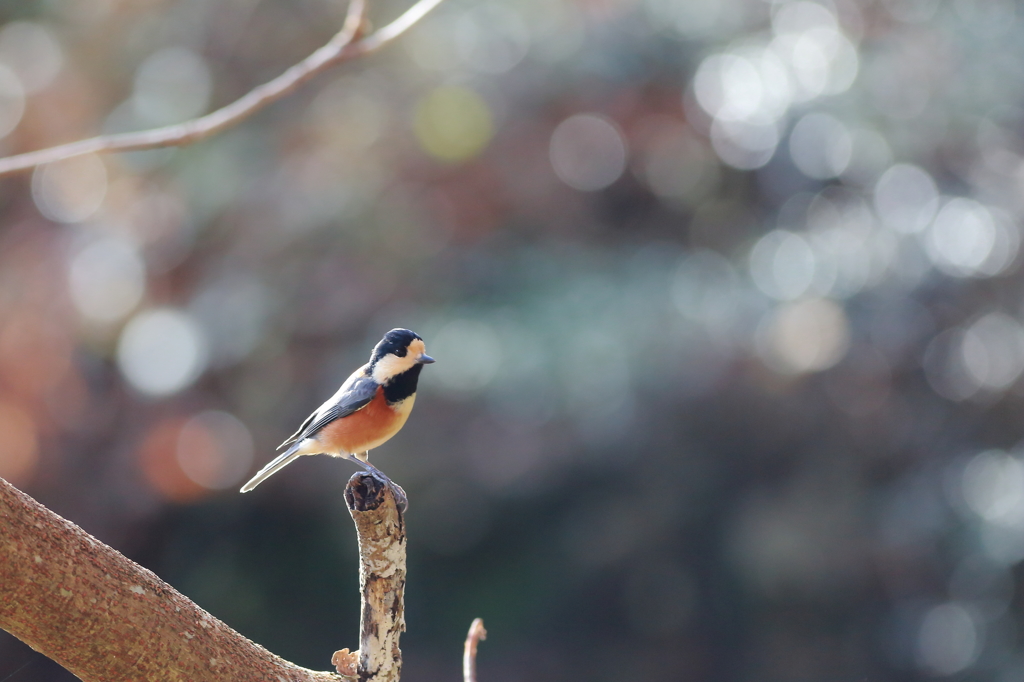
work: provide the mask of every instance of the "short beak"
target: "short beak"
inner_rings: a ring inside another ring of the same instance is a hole
[[[435,359],[425,354],[420,354],[417,359],[417,362],[421,364],[430,364],[435,362]]]

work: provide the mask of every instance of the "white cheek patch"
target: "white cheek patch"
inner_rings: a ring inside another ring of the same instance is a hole
[[[403,357],[398,357],[392,354],[387,355],[377,361],[374,367],[372,375],[373,380],[379,384],[383,384],[394,377],[409,369],[416,364],[417,355],[410,351]]]

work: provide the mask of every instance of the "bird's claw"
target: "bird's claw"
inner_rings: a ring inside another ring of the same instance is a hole
[[[408,498],[403,488],[394,482],[385,474],[370,463],[357,459],[356,461],[372,476],[386,485],[391,491],[395,499],[397,508],[404,514],[408,508]]]
[[[389,481],[393,493],[395,497],[397,507],[403,515],[408,510],[408,498],[403,488],[397,484]]]

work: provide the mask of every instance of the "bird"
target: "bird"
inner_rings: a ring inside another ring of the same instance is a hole
[[[423,366],[435,362],[425,351],[424,341],[419,335],[407,329],[397,328],[386,333],[373,349],[369,362],[353,372],[334,395],[325,402],[304,421],[297,431],[277,448],[288,448],[261,469],[240,489],[242,493],[249,492],[262,482],[301,456],[323,454],[346,459],[357,463],[372,474],[379,475],[390,485],[395,485],[368,461],[369,450],[378,447],[396,434],[405,425],[415,401],[418,380]]]

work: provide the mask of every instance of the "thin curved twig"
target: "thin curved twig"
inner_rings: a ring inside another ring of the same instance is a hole
[[[99,136],[35,151],[0,158],[0,177],[31,169],[38,166],[92,153],[122,152],[189,145],[232,127],[266,106],[283,98],[317,75],[335,65],[379,50],[400,36],[439,4],[443,0],[420,0],[394,21],[366,37],[358,38],[365,21],[366,0],[351,0],[343,27],[329,42],[272,80],[257,86],[237,100],[209,114],[180,123],[148,130]]]
[[[464,682],[477,682],[476,667],[476,659],[479,640],[485,640],[487,635],[482,618],[476,618],[472,622],[468,632],[464,647],[463,666],[463,672]]]

